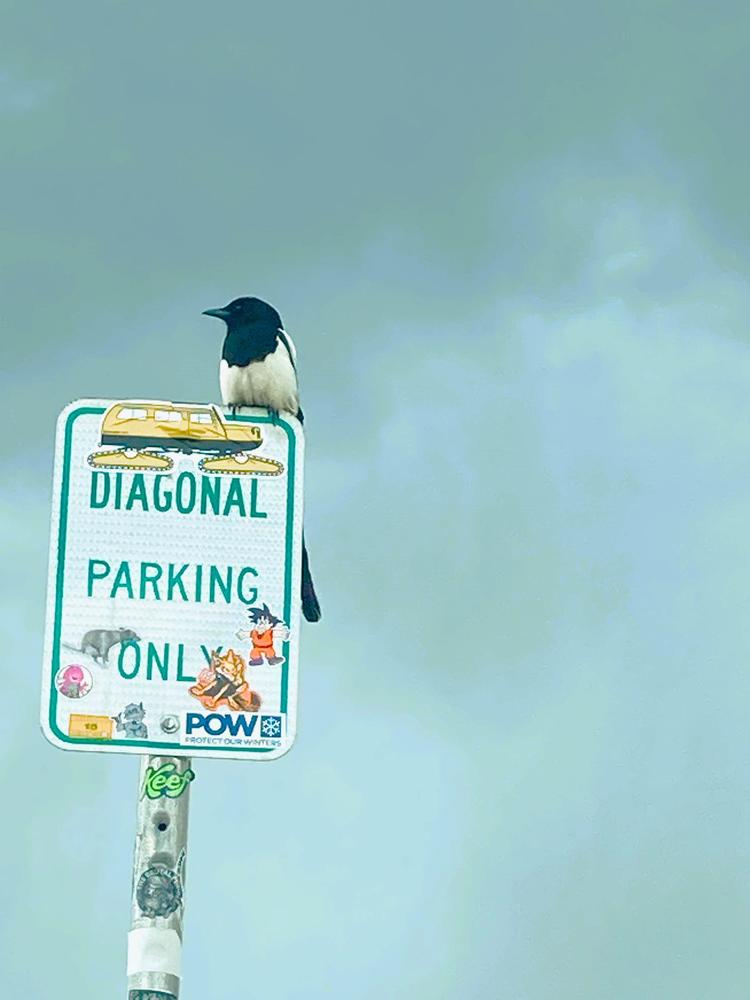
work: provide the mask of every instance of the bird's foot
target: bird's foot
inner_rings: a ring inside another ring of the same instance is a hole
[[[273,425],[278,425],[279,421],[279,411],[275,409],[268,407],[267,411]]]

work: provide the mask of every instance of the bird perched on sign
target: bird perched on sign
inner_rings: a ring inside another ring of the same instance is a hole
[[[224,405],[235,409],[240,406],[262,406],[267,408],[274,422],[281,410],[290,412],[303,422],[303,413],[300,407],[296,362],[296,350],[290,336],[284,329],[280,315],[271,305],[256,297],[240,297],[221,308],[205,310],[203,314],[224,320],[226,327],[219,372],[221,393]],[[302,547],[302,610],[307,621],[319,621],[321,614],[309,567],[309,560],[303,534]]]

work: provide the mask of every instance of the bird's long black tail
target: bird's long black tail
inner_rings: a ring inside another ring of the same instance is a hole
[[[303,532],[302,545],[301,590],[301,597],[302,609],[304,617],[308,622],[315,622],[320,620],[321,616],[321,608],[314,587],[309,565],[309,560]]]

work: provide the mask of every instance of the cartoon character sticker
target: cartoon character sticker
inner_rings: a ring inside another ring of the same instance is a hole
[[[71,664],[60,669],[55,679],[55,684],[59,693],[67,698],[78,699],[85,697],[91,690],[94,685],[90,671],[85,667],[79,664]]]
[[[148,733],[147,727],[144,722],[146,712],[142,702],[138,704],[132,703],[125,706],[122,712],[112,718],[116,725],[116,732],[124,732],[126,738],[133,739],[148,739]]]
[[[251,649],[248,664],[252,666],[259,666],[265,661],[270,665],[281,665],[284,661],[284,657],[277,654],[276,645],[288,640],[290,632],[288,626],[279,618],[272,614],[267,604],[264,603],[262,607],[248,607],[247,613],[253,628],[241,630],[237,633],[237,638],[251,641]]]
[[[242,656],[231,649],[223,654],[212,652],[209,666],[199,673],[197,683],[188,689],[190,694],[201,702],[204,707],[212,711],[220,706],[225,705],[235,711],[256,712],[260,706],[260,695],[250,689],[245,677],[246,664]]]

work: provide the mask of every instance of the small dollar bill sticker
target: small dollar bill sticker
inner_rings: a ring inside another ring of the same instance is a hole
[[[113,720],[108,716],[92,715],[72,713],[69,718],[69,736],[81,739],[111,740],[113,732]]]

